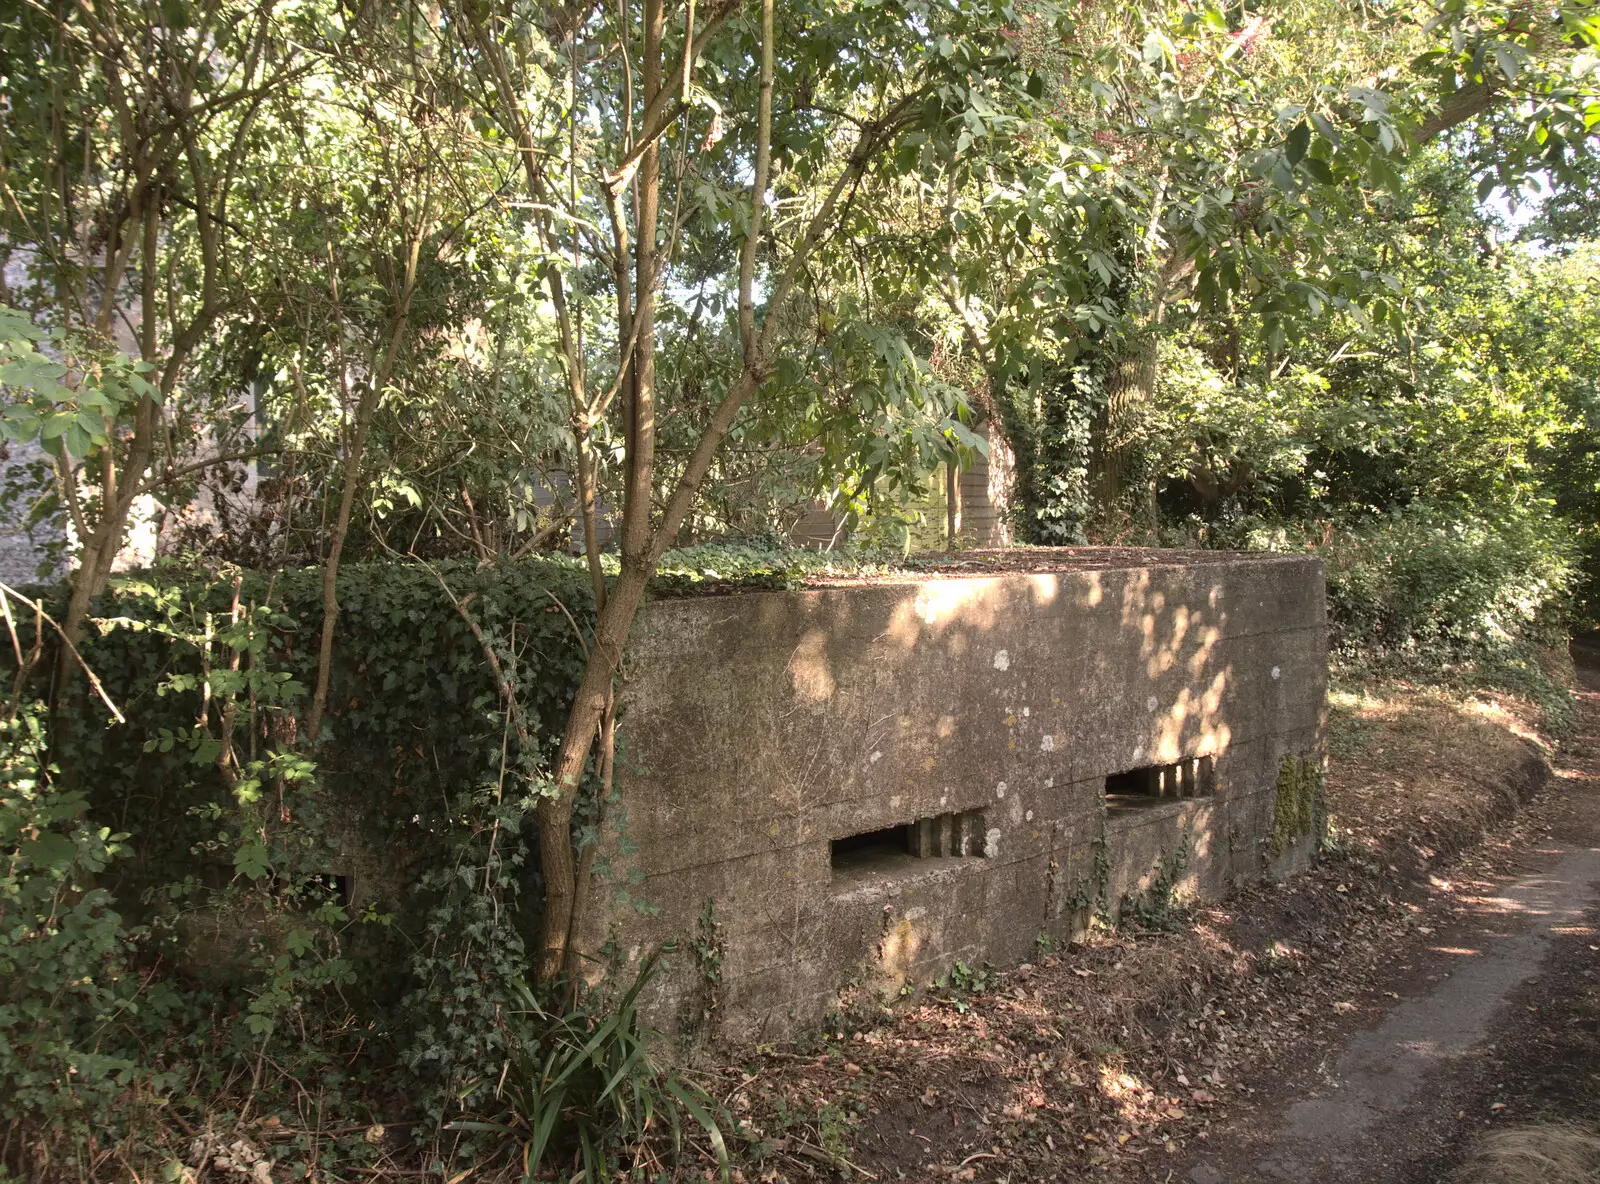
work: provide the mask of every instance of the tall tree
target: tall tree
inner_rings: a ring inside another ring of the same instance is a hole
[[[586,879],[572,846],[571,811],[585,768],[607,769],[617,666],[651,574],[689,516],[718,451],[746,408],[772,389],[785,310],[805,283],[808,268],[855,205],[866,177],[918,166],[896,150],[912,136],[946,146],[995,91],[1021,95],[1026,78],[1002,32],[1013,14],[999,3],[896,3],[868,6],[822,2],[745,12],[732,3],[666,5],[660,0],[615,8],[521,9],[493,16],[465,7],[449,10],[502,134],[521,164],[523,199],[551,259],[543,277],[556,318],[598,621],[587,664],[539,809],[540,851],[546,886],[542,971],[574,971]],[[691,269],[733,295],[729,328],[735,352],[721,390],[687,437],[693,442],[665,473],[658,445],[663,420],[695,409],[660,378],[686,368],[661,366],[662,306],[678,301],[677,281]],[[595,547],[592,433],[615,410],[623,444],[619,575],[607,582]]]
[[[140,499],[177,478],[230,458],[179,454],[169,445],[188,437],[182,381],[198,350],[242,298],[236,284],[249,210],[250,156],[258,144],[258,120],[273,98],[304,71],[305,64],[269,3],[152,7],[107,1],[100,3],[17,7],[0,27],[10,68],[11,105],[0,150],[5,197],[0,233],[25,282],[11,296],[37,310],[41,320],[78,344],[53,409],[39,405],[6,421],[12,439],[38,438],[54,462],[55,492],[79,541],[64,626],[68,639],[81,639],[91,600],[104,586]],[[93,356],[121,347],[139,359],[132,381],[85,402]]]

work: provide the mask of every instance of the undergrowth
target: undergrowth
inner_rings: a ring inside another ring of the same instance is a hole
[[[593,626],[583,563],[547,555],[495,569],[467,563],[346,565],[340,576],[341,619],[324,735],[316,745],[297,733],[316,663],[320,572],[169,566],[115,578],[80,649],[106,698],[77,678],[52,702],[55,638],[46,618],[61,593],[46,588],[38,604],[13,597],[12,701],[0,725],[0,1166],[32,1179],[99,1180],[125,1159],[143,1172],[201,1171],[215,1155],[240,1164],[273,1163],[292,1174],[434,1168],[452,1173],[490,1157],[541,1091],[530,1057],[609,1057],[603,1103],[556,1140],[613,1160],[678,1120],[712,1138],[690,1087],[650,1066],[635,1016],[532,1003],[526,991],[542,890],[532,820]],[[876,559],[740,547],[702,547],[669,554],[654,587],[657,595],[799,585],[811,575],[882,570]],[[600,890],[641,909],[622,809],[611,810],[615,865],[596,859]],[[591,770],[575,817],[580,848],[598,842],[601,819]],[[611,1035],[586,1053],[561,1041],[591,1027]],[[491,648],[517,702],[507,703],[484,654]],[[568,1099],[589,1088],[573,1074]]]
[[[513,985],[519,1006],[506,1017],[512,1040],[507,1061],[492,1096],[503,1116],[458,1119],[448,1129],[496,1134],[515,1147],[514,1164],[524,1179],[536,1178],[548,1163],[587,1181],[655,1179],[666,1166],[659,1153],[664,1147],[674,1165],[684,1156],[686,1123],[693,1123],[706,1138],[723,1178],[728,1179],[729,1159],[722,1128],[732,1122],[702,1089],[672,1070],[658,1067],[651,1059],[649,1045],[661,1038],[638,1018],[638,997],[659,966],[659,954],[646,958],[633,984],[610,1006],[591,1007],[592,1000],[559,1000],[562,983],[538,993],[520,981]]]

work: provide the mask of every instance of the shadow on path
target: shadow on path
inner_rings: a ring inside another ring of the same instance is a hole
[[[1564,937],[1597,939],[1585,916],[1600,908],[1600,653],[1575,650],[1583,687],[1578,701],[1578,733],[1560,755],[1550,795],[1558,800],[1551,839],[1528,853],[1535,871],[1483,893],[1459,898],[1467,907],[1463,925],[1452,926],[1428,952],[1449,958],[1448,969],[1426,993],[1390,1004],[1378,1026],[1356,1033],[1314,1074],[1291,1079],[1292,1095],[1218,1135],[1170,1179],[1191,1184],[1243,1184],[1250,1181],[1340,1184],[1434,1179],[1476,1129],[1456,1106],[1478,1091],[1485,1064],[1505,1065],[1509,1055],[1496,1042],[1515,1021],[1513,1001],[1546,971],[1553,945]],[[1600,961],[1591,943],[1582,976],[1591,979]]]

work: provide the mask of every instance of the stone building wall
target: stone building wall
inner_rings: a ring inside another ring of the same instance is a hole
[[[1326,646],[1323,570],[1316,558],[1085,550],[1049,553],[1052,570],[653,602],[642,614],[630,652],[620,761],[627,841],[610,852],[614,876],[632,872],[631,904],[591,913],[630,964],[667,939],[697,939],[701,957],[679,954],[654,984],[649,1008],[656,1025],[688,1035],[709,1022],[729,1040],[766,1040],[815,1022],[837,1005],[841,986],[892,992],[924,985],[955,962],[1018,962],[1131,900],[1168,891],[1214,898],[1238,881],[1293,871],[1312,856],[1319,803],[1283,793],[1281,770],[1321,769]]]
[[[29,526],[26,520],[30,507],[41,492],[34,477],[47,458],[38,445],[7,442],[0,458],[0,483],[14,483],[20,487],[18,497],[8,512],[0,512],[0,580],[14,588],[56,578],[62,574],[58,564],[52,564],[48,546],[53,543],[59,544],[64,537],[59,523],[47,521]]]

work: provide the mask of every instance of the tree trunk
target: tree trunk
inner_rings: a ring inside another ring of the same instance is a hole
[[[355,497],[360,481],[360,470],[366,436],[380,393],[375,379],[364,388],[358,401],[352,433],[343,465],[341,496],[321,580],[321,601],[324,615],[319,639],[318,674],[306,729],[306,742],[313,747],[317,744],[331,680],[331,668],[338,612],[337,581]]]
[[[119,488],[111,451],[103,452],[100,517],[88,538],[84,539],[78,567],[70,579],[71,592],[62,631],[72,647],[82,642],[91,601],[105,588],[116,556],[121,550],[130,513],[153,452],[157,405],[148,395],[140,399]],[[142,360],[154,365],[156,358],[157,320],[157,259],[159,207],[153,197],[147,195],[139,215],[142,230],[140,262],[141,281],[139,341]],[[70,506],[79,505],[68,465],[63,467],[63,501]],[[107,292],[97,326],[103,334],[109,332],[113,296]],[[63,687],[76,667],[65,646],[60,657],[59,675]]]
[[[415,290],[421,244],[428,232],[432,205],[431,194],[425,198],[416,228],[408,241],[404,278],[387,345],[358,401],[352,435],[345,459],[340,502],[323,574],[321,591],[324,616],[319,641],[318,672],[306,730],[305,744],[316,747],[331,681],[331,666],[338,613],[337,580],[355,497],[360,483],[360,470],[368,431],[384,389],[389,383],[408,327],[411,304]]]
[[[1148,329],[1122,344],[1109,367],[1105,405],[1096,425],[1090,480],[1091,492],[1098,507],[1110,522],[1125,513],[1149,535],[1155,527],[1148,493],[1142,489],[1136,505],[1132,496],[1139,452],[1132,436],[1152,400],[1157,373],[1156,340]]]
[[[659,518],[652,514],[652,471],[654,443],[653,289],[656,281],[655,234],[660,169],[653,143],[640,155],[635,320],[631,334],[634,390],[625,420],[631,462],[627,467],[629,501],[624,512],[621,573],[604,598],[582,678],[571,706],[554,766],[554,793],[542,800],[538,809],[539,844],[546,894],[538,967],[541,978],[575,972],[585,936],[573,929],[577,897],[591,888],[580,879],[570,831],[574,799],[611,702],[614,675],[652,573],[685,522],[713,461],[740,411],[771,371],[773,320],[758,328],[753,322],[754,242],[762,232],[770,157],[771,95],[774,72],[774,0],[761,0],[761,89],[750,219],[741,258],[739,305],[743,367],[698,437]],[[862,126],[847,165],[807,224],[768,298],[770,307],[782,307],[811,253],[833,220],[840,202],[864,173],[875,149],[906,114],[905,107],[895,107],[879,122]],[[647,0],[644,13],[646,113],[662,109],[661,43],[662,11],[661,0]],[[513,93],[503,80],[499,84],[507,96]]]
[[[579,884],[571,828],[575,797],[612,691],[613,677],[654,566],[626,557],[619,578],[610,588],[597,622],[595,640],[569,714],[554,769],[555,795],[542,798],[537,813],[540,858],[545,884],[545,906],[539,974],[542,979],[575,971],[584,935],[572,933],[577,894],[588,886]]]
[[[946,534],[946,549],[953,552],[956,548],[961,524],[960,470],[958,462],[952,460],[946,462],[945,468]]]

